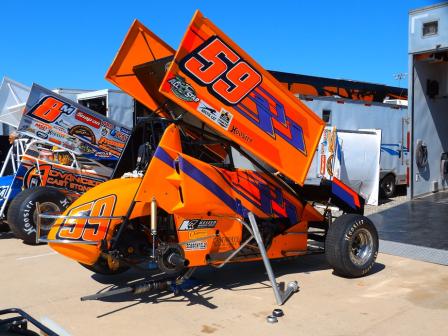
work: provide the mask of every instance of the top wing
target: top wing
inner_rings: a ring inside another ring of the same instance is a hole
[[[132,25],[127,34],[124,41],[106,75],[106,79],[108,80],[139,101],[153,111],[156,111],[160,105],[160,94],[155,90],[147,90],[138,75],[138,70],[136,67],[141,66],[147,63],[174,56],[175,50],[149,30],[136,19]]]
[[[296,98],[212,23],[197,11],[163,80],[160,92],[219,133],[229,138],[297,183],[303,184],[324,127],[324,122]]]

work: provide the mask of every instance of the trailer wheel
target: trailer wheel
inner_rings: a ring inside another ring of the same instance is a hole
[[[26,243],[32,245],[36,245],[36,226],[37,220],[36,203],[39,202],[42,212],[62,212],[70,203],[64,194],[60,191],[54,188],[48,187],[35,187],[37,188],[26,189],[21,192],[14,198],[9,207],[7,215],[7,221],[15,237],[21,239]],[[41,235],[47,235],[54,221],[53,219],[42,219]]]
[[[350,278],[363,276],[368,273],[374,264],[378,253],[378,233],[373,223],[367,218],[361,215],[353,214],[344,214],[335,220],[329,227],[325,242],[325,253],[327,260],[334,270],[336,274]]]
[[[387,175],[381,180],[380,184],[380,188],[381,196],[384,198],[389,198],[393,196],[394,196],[396,188],[395,177],[394,175],[390,174],[388,175]]]

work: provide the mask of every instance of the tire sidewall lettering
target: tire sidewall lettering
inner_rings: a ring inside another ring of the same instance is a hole
[[[37,232],[36,231],[36,230],[32,223],[32,217],[34,213],[35,209],[35,203],[32,201],[28,201],[26,205],[23,213],[24,231],[27,235],[31,235]]]

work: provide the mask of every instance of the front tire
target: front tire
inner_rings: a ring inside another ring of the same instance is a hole
[[[351,278],[364,276],[370,271],[374,264],[378,253],[378,233],[373,223],[367,218],[363,216],[355,214],[344,214],[335,220],[329,227],[325,242],[325,254],[328,262],[333,268],[336,274]]]
[[[37,188],[26,189],[21,192],[14,198],[9,207],[7,215],[7,221],[15,237],[21,239],[26,243],[32,245],[36,245],[36,234],[37,218],[36,203],[39,202],[41,207],[41,212],[62,212],[70,203],[64,194],[55,188],[47,187],[35,187]],[[41,235],[47,235],[54,221],[53,219],[42,219]]]

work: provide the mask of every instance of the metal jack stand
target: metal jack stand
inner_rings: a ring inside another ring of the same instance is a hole
[[[252,229],[252,233],[256,241],[262,256],[263,262],[265,267],[274,292],[275,297],[278,305],[283,305],[286,301],[292,294],[298,290],[298,285],[297,281],[293,281],[289,282],[285,289],[282,291],[276,281],[269,259],[267,255],[265,247],[260,234],[254,214],[249,211],[248,216]]]

